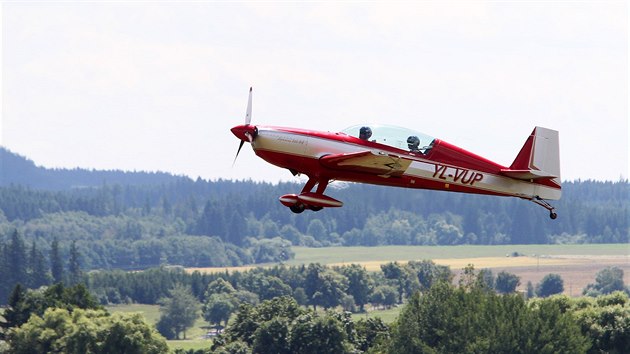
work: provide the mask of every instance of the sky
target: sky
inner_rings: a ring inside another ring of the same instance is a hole
[[[254,86],[252,124],[296,127],[337,132],[349,126],[365,123],[391,124],[418,130],[508,166],[536,125],[559,130],[562,180],[617,180],[629,177],[628,76],[628,4],[624,1],[573,1],[341,2],[12,2],[1,3],[2,36],[0,145],[46,167],[162,171],[206,179],[248,179],[271,182],[296,180],[291,174],[256,157],[247,145],[232,166],[239,142],[228,129],[244,122],[249,86]]]

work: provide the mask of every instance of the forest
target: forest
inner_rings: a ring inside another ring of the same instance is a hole
[[[6,244],[16,229],[26,244],[32,244],[48,258],[53,240],[58,240],[61,256],[67,255],[73,242],[82,256],[81,264],[84,269],[143,269],[162,265],[203,266],[226,266],[283,261],[292,257],[291,245],[314,247],[333,246],[504,244],[592,243],[629,243],[628,208],[630,188],[628,181],[609,182],[583,181],[563,182],[563,198],[555,204],[561,217],[551,221],[543,209],[525,200],[474,195],[340,183],[332,183],[330,194],[346,202],[344,207],[295,215],[277,201],[278,196],[301,189],[300,183],[257,183],[249,181],[209,181],[159,173],[73,170],[51,170],[35,166],[31,161],[0,148],[4,174],[0,186],[0,244]],[[23,173],[19,181],[15,171]]]

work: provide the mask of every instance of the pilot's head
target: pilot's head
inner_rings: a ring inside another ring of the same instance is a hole
[[[409,150],[414,151],[418,151],[419,149],[420,140],[419,139],[417,136],[409,136],[407,140],[407,142]]]
[[[367,140],[371,137],[372,133],[371,129],[369,127],[365,126],[363,127],[361,127],[360,130],[359,138],[363,140]]]

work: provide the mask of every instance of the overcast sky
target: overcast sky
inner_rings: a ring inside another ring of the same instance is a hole
[[[628,2],[464,1],[459,2],[377,3],[207,2],[174,3],[152,2],[62,2],[2,3],[2,111],[0,144],[46,167],[56,167],[163,171],[208,179],[294,180],[288,171],[268,165],[245,146],[233,168],[232,163],[239,142],[228,129],[244,122],[248,88],[254,86],[253,123],[335,131],[363,122],[392,124],[419,130],[508,166],[536,124],[560,131],[562,179],[614,180],[628,177]]]

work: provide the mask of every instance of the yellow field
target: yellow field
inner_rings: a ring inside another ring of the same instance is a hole
[[[530,267],[535,266],[569,265],[584,264],[593,261],[589,258],[583,257],[578,258],[574,257],[566,258],[552,257],[528,257],[523,256],[519,257],[485,257],[463,258],[433,259],[436,264],[450,266],[453,270],[462,269],[472,263],[476,269],[489,268]],[[237,271],[242,272],[258,267],[249,265],[251,266],[228,267],[185,268],[189,272],[198,271],[204,273],[211,273],[232,272]],[[381,266],[392,261],[358,261],[356,262],[347,262],[329,263],[328,266],[339,266],[353,264],[358,264],[363,266],[369,271],[379,271]],[[406,264],[409,260],[396,260],[401,264]]]
[[[434,263],[451,267],[454,270],[462,269],[470,264],[474,265],[475,269],[492,268],[502,268],[545,265],[562,265],[575,264],[575,262],[583,262],[583,260],[571,259],[549,258],[521,257],[476,257],[474,258],[442,259],[432,259]],[[388,261],[370,261],[366,262],[356,262],[363,266],[369,271],[379,271],[382,264],[390,263]],[[347,263],[333,263],[331,266],[349,264]],[[397,262],[404,265],[407,261],[400,260]]]
[[[186,272],[193,273],[191,272],[198,271],[204,273],[216,273],[233,272],[235,271],[242,272],[253,269],[259,267],[266,267],[263,265],[254,266],[249,264],[248,266],[226,267],[197,267],[185,268]]]

